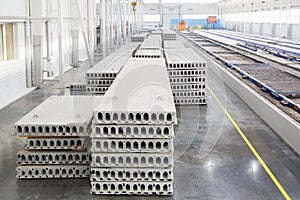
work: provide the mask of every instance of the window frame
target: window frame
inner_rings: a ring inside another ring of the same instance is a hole
[[[2,40],[3,56],[3,60],[0,60],[0,64],[8,62],[15,61],[16,59],[16,32],[15,23],[13,22],[1,22],[0,20],[0,25],[2,25]],[[6,28],[6,24],[12,24],[12,33],[11,37],[12,41],[12,47],[13,55],[12,59],[7,60],[7,43]]]

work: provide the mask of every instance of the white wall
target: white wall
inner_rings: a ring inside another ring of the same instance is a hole
[[[176,3],[166,3],[162,4],[156,3],[150,3],[145,5],[145,15],[161,15],[161,22],[155,22],[158,23],[162,23],[163,27],[169,28],[170,23],[171,19],[179,19],[183,17],[183,15],[195,15],[202,16],[202,18],[206,18],[210,15],[217,15],[217,4],[197,3],[186,3],[182,4]],[[151,25],[154,23],[152,22],[144,22],[144,25]]]
[[[270,1],[268,0],[264,1],[258,0],[242,0],[238,1],[228,0],[222,2],[218,4],[218,14],[220,18],[225,19],[226,29],[236,30],[235,28],[235,27],[239,27],[237,30],[249,33],[257,34],[279,38],[288,38],[292,40],[299,41],[299,36],[300,10],[300,0],[291,0],[287,1],[285,0]],[[248,22],[254,23],[252,30],[248,26]],[[246,21],[244,29],[243,30],[240,22]]]
[[[24,26],[24,22],[20,22],[15,24],[14,29],[15,39],[14,37],[15,53],[15,59],[10,61],[4,62],[0,62],[0,109],[31,91],[30,89],[26,88],[25,63]],[[25,1],[13,0],[5,1],[1,0],[0,4],[0,21],[7,18],[2,16],[12,16],[16,18],[23,16],[25,16]]]
[[[25,64],[25,60],[24,29],[24,23],[16,23],[14,29],[16,37],[15,40],[15,46],[19,48],[15,48],[16,58],[17,59],[5,62],[0,62],[0,109],[6,106],[13,101],[14,101],[33,90],[26,88]]]
[[[16,56],[15,60],[4,62],[0,62],[0,109],[4,107],[33,90],[35,88],[26,88],[26,63],[25,54],[26,50],[24,42],[25,42],[25,33],[24,31],[26,15],[26,0],[0,0],[0,21],[6,21],[6,22],[19,20],[15,25],[15,44]],[[57,0],[42,0],[42,17],[50,17],[49,21],[50,25],[50,55],[52,62],[51,68],[57,76],[59,71],[58,66],[58,34],[56,17],[57,19]],[[72,0],[63,0],[62,5],[63,16],[68,18],[64,19],[63,36],[63,64],[66,70],[71,66],[72,47],[71,26],[70,16],[71,18],[70,4]],[[79,54],[79,59],[83,60],[87,59],[85,46],[83,40],[83,36],[80,30],[79,37],[79,46],[78,50]],[[45,48],[46,44],[45,35],[45,20],[41,20],[41,34],[43,41],[42,48],[43,50],[42,57],[46,57],[46,53]],[[83,16],[87,16],[86,0],[79,0]],[[50,66],[45,60],[44,65]]]
[[[25,0],[0,0],[0,16],[25,16]]]
[[[291,37],[295,39],[293,40],[300,41],[300,24],[292,24],[291,27]]]

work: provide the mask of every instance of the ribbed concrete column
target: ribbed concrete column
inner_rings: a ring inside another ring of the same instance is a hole
[[[71,27],[72,45],[72,61],[71,65],[76,67],[79,66],[79,26],[80,28],[78,20],[73,19],[71,23]],[[76,18],[79,16],[77,10],[76,6],[76,2],[73,0],[71,2],[71,14],[72,18]]]
[[[88,12],[88,40],[89,44],[92,63],[93,66],[94,62],[93,64],[94,53],[94,46],[95,48],[94,40],[95,42],[94,36],[94,32],[95,26],[94,22],[95,8],[95,0],[89,0],[87,1],[88,5],[87,4]]]
[[[33,39],[32,37],[33,51],[33,86],[40,88],[42,84],[43,79],[42,72],[43,74],[42,57],[42,50],[43,50],[42,46],[43,38],[42,31],[43,23],[42,25],[42,20],[33,20],[32,23],[32,31]],[[44,1],[36,0],[32,0],[31,3],[31,16],[35,18],[40,18],[42,15],[42,2]]]
[[[106,0],[105,7],[105,13],[106,15],[105,24],[106,38],[104,38],[104,42],[106,43],[107,51],[108,55],[110,52],[111,44],[110,40],[111,36],[110,29],[111,31],[110,27],[111,25],[111,21],[110,4],[110,0]]]
[[[105,31],[106,25],[106,8],[105,10],[106,6],[106,1],[104,0],[100,0],[100,17],[101,21],[100,21],[101,41],[101,48],[103,56],[104,57],[105,57],[107,53],[106,48],[107,48],[106,45],[106,29]]]

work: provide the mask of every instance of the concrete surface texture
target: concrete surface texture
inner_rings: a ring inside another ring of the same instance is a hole
[[[132,196],[101,196],[101,199],[114,199],[131,200],[138,199],[169,200],[174,199],[178,200],[187,199],[229,199],[273,199],[284,199],[280,192],[232,125],[214,99],[209,97],[208,107],[190,106],[177,107],[177,114],[179,125],[175,131],[176,136],[174,142],[175,147],[174,158],[174,195],[169,197],[153,196],[142,197]],[[35,91],[0,111],[0,129],[1,133],[0,148],[0,199],[100,199],[100,197],[89,194],[90,188],[89,179],[71,180],[32,180],[20,181],[15,179],[16,157],[18,150],[24,147],[24,139],[13,136],[14,131],[12,125],[32,109],[38,105],[51,95],[64,93],[59,90],[54,90],[50,88]],[[208,70],[209,85],[228,110],[246,136],[270,168],[292,199],[300,199],[300,157],[236,95],[215,76],[212,72]],[[78,73],[74,69],[65,75],[73,81],[74,74]]]
[[[162,42],[161,35],[155,35],[151,34],[147,39],[146,38],[142,44],[141,43],[140,49],[143,50],[148,50],[152,49],[152,50],[156,49],[158,50],[162,48]]]
[[[86,72],[87,78],[96,78],[97,74],[112,73],[119,73],[119,72],[130,57],[134,50],[138,47],[140,43],[129,43],[123,46],[122,46],[94,66]],[[102,78],[106,78],[99,76]]]
[[[94,97],[90,96],[52,96],[38,106],[23,117],[19,121],[15,123],[16,129],[16,133],[18,133],[18,126],[25,125],[29,126],[52,125],[65,125],[72,124],[76,125],[79,124],[84,125],[88,124],[91,120],[93,115],[93,106],[94,108],[93,101]],[[20,133],[24,133],[24,130],[21,130]]]
[[[167,61],[168,67],[179,68],[188,68],[188,67],[184,65],[179,65],[182,64],[187,64],[189,63],[194,64],[196,65],[194,66],[189,66],[189,68],[199,68],[206,67],[202,65],[206,63],[206,62],[201,56],[196,53],[193,49],[189,48],[177,48],[175,49],[165,50],[166,59]],[[180,43],[182,42],[178,41],[176,42]],[[196,64],[199,64],[200,66],[197,65]],[[171,67],[170,65],[171,63]]]
[[[139,111],[144,112],[152,112],[161,111],[175,113],[175,109],[166,67],[164,59],[139,59],[131,58],[125,65],[107,92],[95,109],[97,111],[111,111],[120,112],[124,111],[129,112],[135,112]]]

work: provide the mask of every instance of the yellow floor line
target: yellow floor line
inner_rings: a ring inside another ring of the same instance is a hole
[[[284,198],[288,200],[292,199],[290,197],[282,186],[279,182],[266,164],[257,152],[253,146],[249,141],[245,135],[241,130],[234,120],[223,105],[208,85],[208,89],[211,94],[218,103],[225,113],[238,132],[244,140],[250,149],[261,164],[272,180],[277,187],[280,191],[284,197]]]

